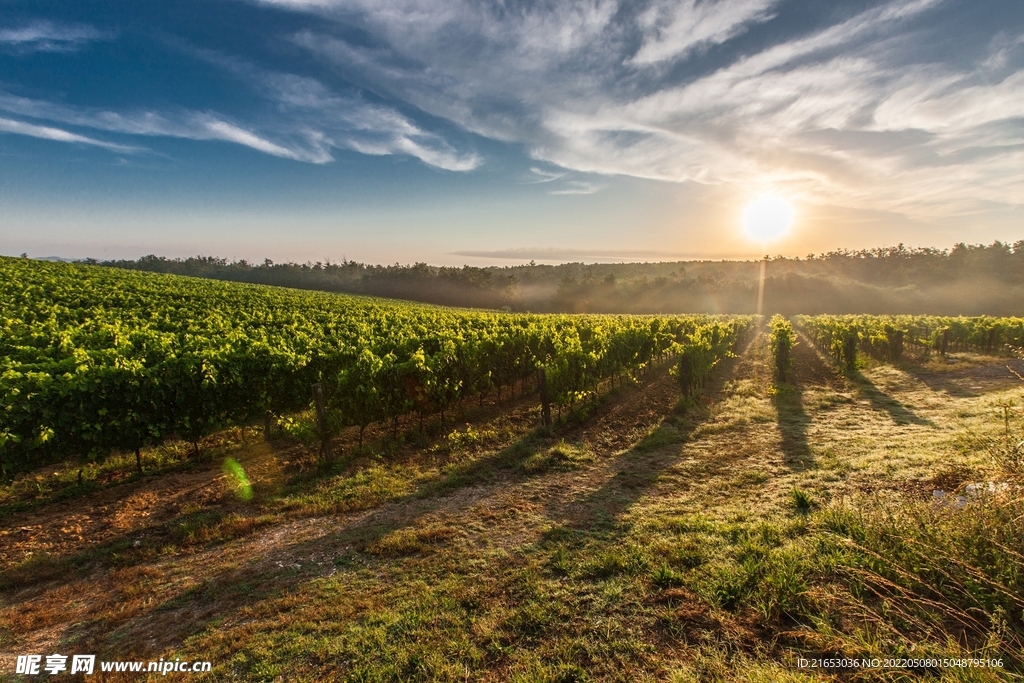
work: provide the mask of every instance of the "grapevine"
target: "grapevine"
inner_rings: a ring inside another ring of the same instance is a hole
[[[562,407],[595,394],[603,380],[641,370],[671,355],[689,363],[687,393],[697,390],[717,363],[751,327],[751,318],[699,316],[530,315],[454,309],[368,298],[110,269],[95,266],[0,258],[0,466],[5,474],[66,458],[99,458],[113,451],[132,451],[176,437],[194,444],[216,430],[309,408],[311,383],[321,383],[332,426],[364,428],[374,423],[398,425],[399,418],[410,414],[446,416],[468,398],[493,393],[501,401],[545,371],[552,401]]]

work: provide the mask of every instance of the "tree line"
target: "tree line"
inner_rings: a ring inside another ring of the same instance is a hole
[[[753,313],[756,305],[757,261],[696,261],[602,264],[567,263],[558,265],[528,264],[503,267],[448,267],[419,264],[371,265],[348,260],[339,262],[275,263],[269,259],[259,263],[205,256],[176,259],[150,255],[137,260],[87,261],[104,266],[324,291],[364,294],[446,305],[535,312],[654,313]],[[841,250],[799,258],[777,257],[769,259],[765,295],[765,312],[785,314],[845,314],[1024,315],[1024,240],[1012,244],[996,241],[989,245],[956,244],[951,249],[891,247],[855,251]]]

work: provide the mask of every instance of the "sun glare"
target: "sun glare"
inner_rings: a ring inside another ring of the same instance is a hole
[[[750,239],[764,243],[777,239],[785,234],[790,228],[793,222],[794,214],[793,208],[788,201],[776,195],[762,195],[749,204],[743,213],[743,224],[744,232]]]

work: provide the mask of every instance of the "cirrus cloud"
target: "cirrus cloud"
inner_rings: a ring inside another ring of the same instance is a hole
[[[485,137],[524,145],[532,158],[573,171],[744,187],[772,185],[807,200],[901,213],[919,218],[976,210],[985,204],[1024,205],[1024,158],[1021,146],[1024,99],[1024,26],[1009,21],[990,31],[991,47],[965,40],[944,54],[931,48],[932,40],[961,30],[952,10],[966,7],[951,0],[893,0],[870,4],[853,13],[843,6],[796,31],[791,20],[772,32],[793,3],[767,0],[616,3],[604,0],[538,3],[479,3],[462,0],[266,0],[262,3],[318,18],[289,39],[353,82]],[[370,38],[354,41],[338,28],[354,29]],[[742,39],[756,27],[764,27],[756,41]]]
[[[90,42],[107,39],[112,36],[89,25],[70,25],[58,24],[48,21],[35,21],[15,28],[11,27],[0,29],[0,45],[19,53],[42,52],[72,52],[80,49]]]

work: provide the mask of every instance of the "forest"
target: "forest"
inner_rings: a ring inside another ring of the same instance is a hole
[[[585,313],[722,313],[747,314],[755,312],[758,271],[757,261],[702,261],[600,264],[569,263],[557,265],[531,264],[502,267],[440,267],[424,264],[380,266],[345,260],[339,262],[275,263],[268,259],[260,264],[208,256],[173,259],[149,254],[136,260],[86,261],[112,267],[324,291],[364,294],[446,305],[537,312]],[[997,241],[989,245],[956,244],[951,249],[892,247],[856,251],[840,250],[799,258],[776,256],[768,259],[765,294],[765,312],[788,314],[850,314],[1019,315],[1024,312],[1024,241],[1009,244]]]

